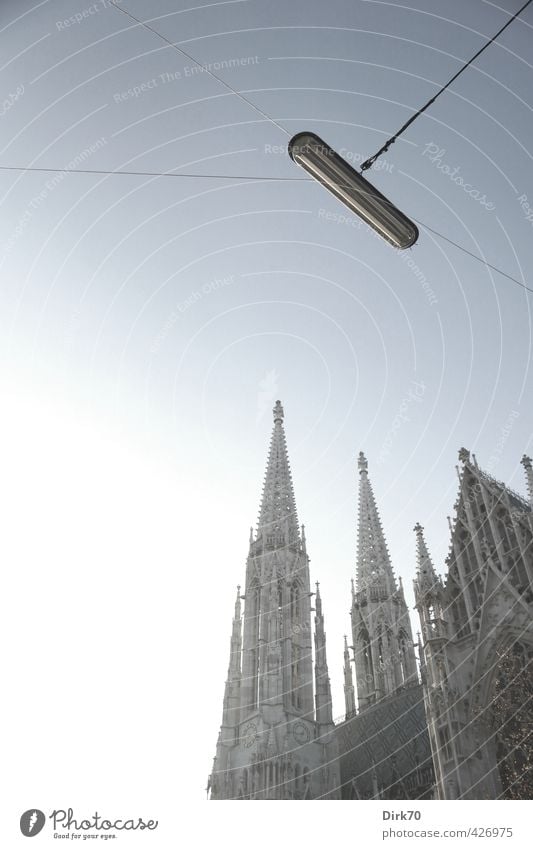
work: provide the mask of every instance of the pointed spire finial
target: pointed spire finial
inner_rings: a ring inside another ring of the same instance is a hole
[[[237,587],[237,591],[235,605],[235,620],[239,620],[241,616],[241,587],[239,584]]]
[[[417,576],[415,581],[416,589],[422,593],[433,592],[437,590],[440,586],[440,582],[435,571],[425,540],[423,533],[423,527],[418,523],[413,527],[417,537],[416,543]]]
[[[368,471],[368,462],[363,452],[360,450],[358,457],[358,466],[360,474],[367,473]]]
[[[277,400],[274,408],[273,409],[273,415],[275,423],[279,422],[283,422],[284,416],[284,412],[283,407],[280,401],[281,400]]]
[[[458,453],[458,458],[460,462],[465,463],[470,462],[470,453],[466,448],[462,447],[460,449]]]
[[[527,486],[529,498],[533,505],[533,470],[532,461],[530,457],[524,454],[522,458],[521,463],[525,469]]]
[[[322,617],[322,603],[320,593],[320,586],[318,580],[315,585],[316,587],[315,608],[317,617]]]

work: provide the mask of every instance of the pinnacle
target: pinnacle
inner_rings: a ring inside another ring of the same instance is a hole
[[[359,486],[358,531],[357,566],[357,586],[359,591],[369,587],[378,585],[384,588],[392,595],[396,590],[396,584],[383,531],[381,522],[368,475],[368,462],[364,454],[360,452],[358,460],[358,466],[360,475]]]
[[[416,553],[417,565],[417,576],[416,581],[421,591],[426,591],[430,590],[439,584],[439,580],[430,557],[424,537],[423,532],[423,527],[418,523],[413,527],[417,537],[416,542],[417,549]]]
[[[276,401],[273,411],[274,426],[269,448],[269,453],[263,485],[261,503],[258,519],[257,537],[262,536],[273,545],[286,545],[300,540],[300,535],[291,474],[283,425],[284,411],[280,401]]]

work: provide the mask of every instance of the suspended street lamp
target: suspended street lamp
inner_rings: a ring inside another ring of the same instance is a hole
[[[415,224],[409,219],[369,182],[365,179],[345,160],[316,135],[310,132],[300,132],[290,140],[288,147],[289,154],[295,163],[301,166],[361,218],[389,243],[399,249],[405,249],[413,245],[418,239],[419,232]]]

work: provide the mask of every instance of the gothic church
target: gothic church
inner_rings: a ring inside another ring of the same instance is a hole
[[[531,459],[523,457],[529,496],[528,501],[480,469],[467,450],[460,449],[459,486],[445,581],[436,574],[420,525],[415,526],[416,558],[415,597],[421,631],[415,644],[402,585],[394,575],[364,455],[358,455],[359,495],[357,566],[351,593],[351,641],[344,637],[344,717],[334,721],[326,649],[325,621],[318,582],[312,592],[304,525],[299,526],[284,431],[282,406],[278,400],[274,408],[274,423],[256,533],[250,532],[244,592],[237,588],[221,726],[207,794],[213,799],[533,799],[533,668],[533,471]]]

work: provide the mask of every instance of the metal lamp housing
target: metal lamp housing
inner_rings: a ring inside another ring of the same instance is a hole
[[[310,132],[302,132],[295,135],[289,142],[288,151],[293,161],[302,167],[371,227],[390,244],[399,249],[405,249],[414,245],[418,238],[419,232],[415,224],[409,219],[370,183],[361,176],[352,166],[316,135]]]

